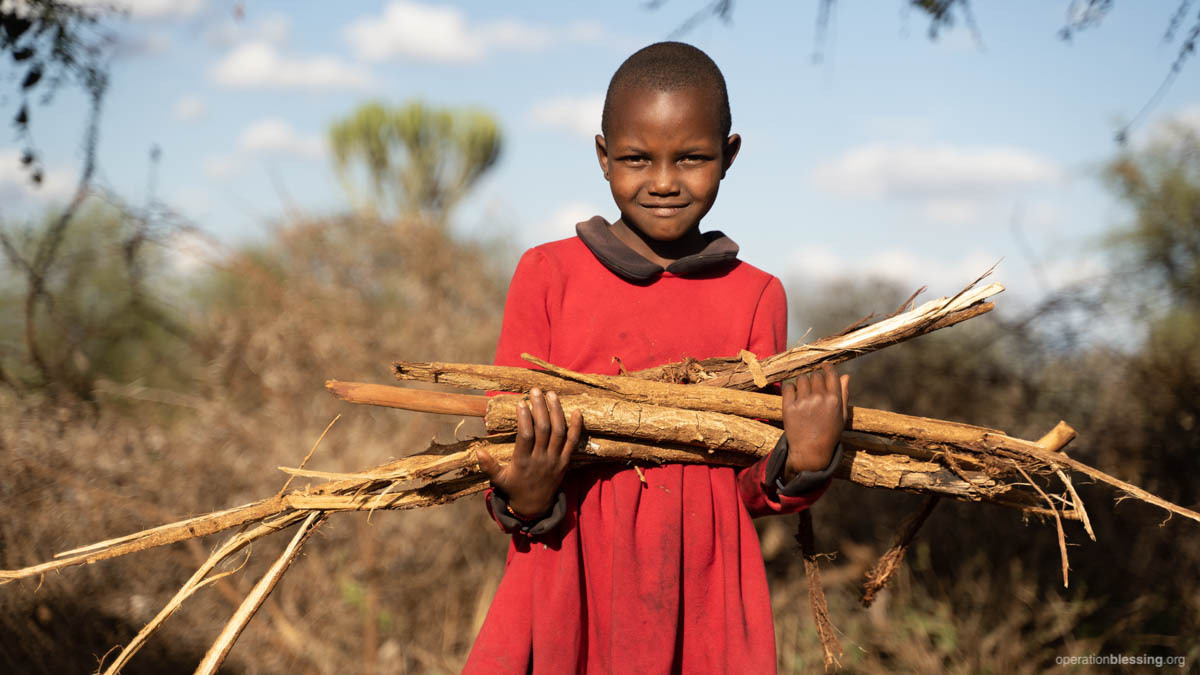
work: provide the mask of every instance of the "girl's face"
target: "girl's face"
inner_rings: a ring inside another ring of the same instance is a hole
[[[608,136],[596,136],[597,155],[624,223],[656,241],[675,241],[696,229],[715,201],[720,183],[740,148],[740,137],[735,134],[722,139],[717,107],[701,88],[688,88],[676,91],[628,90],[617,93],[611,112]]]

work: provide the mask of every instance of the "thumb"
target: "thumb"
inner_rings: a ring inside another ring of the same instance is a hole
[[[850,374],[845,374],[840,377],[841,390],[842,396],[843,417],[848,426],[849,423],[849,413],[850,409],[849,396],[849,390]]]
[[[499,475],[501,468],[498,462],[492,457],[490,453],[481,448],[476,450],[476,457],[480,470],[484,472],[494,482]]]

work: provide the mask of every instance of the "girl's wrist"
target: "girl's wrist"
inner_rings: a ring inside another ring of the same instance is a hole
[[[515,499],[510,494],[506,504],[506,510],[510,516],[522,521],[534,521],[543,518],[551,509],[553,505],[552,499],[546,501],[540,508],[535,505],[528,504]]]
[[[819,457],[821,453],[808,450],[800,443],[793,444],[789,442],[789,454],[783,470],[783,478],[785,482],[804,472],[819,472],[827,467],[836,448],[836,441],[831,447],[829,453]]]

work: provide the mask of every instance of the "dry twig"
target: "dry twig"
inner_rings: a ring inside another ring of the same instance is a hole
[[[832,666],[835,670],[841,667],[839,659],[843,653],[829,617],[828,608],[820,578],[819,564],[814,539],[811,508],[800,512],[798,516],[798,529],[796,538],[801,547],[807,582],[810,603],[818,636],[822,647],[824,667],[827,672]]]

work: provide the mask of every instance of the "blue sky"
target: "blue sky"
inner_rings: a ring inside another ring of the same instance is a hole
[[[732,24],[707,20],[681,38],[706,50],[722,68],[729,84],[735,129],[744,145],[703,228],[724,230],[742,245],[743,258],[789,281],[875,275],[949,294],[1003,257],[997,278],[1023,299],[1097,271],[1096,237],[1127,217],[1097,180],[1098,168],[1114,153],[1113,130],[1143,106],[1168,70],[1179,46],[1161,40],[1175,3],[1118,2],[1102,24],[1067,43],[1058,38],[1070,1],[973,2],[982,46],[961,26],[930,42],[924,15],[904,9],[905,2],[836,2],[819,63],[814,65],[816,0],[787,3],[736,2]],[[117,0],[131,15],[114,21],[124,39],[102,115],[101,181],[135,204],[146,197],[151,144],[163,149],[156,189],[161,196],[218,239],[230,244],[262,237],[290,208],[314,215],[344,210],[349,203],[331,168],[324,140],[329,123],[370,98],[396,103],[417,99],[444,106],[477,106],[495,113],[505,133],[504,156],[456,215],[462,231],[512,235],[519,248],[571,234],[574,222],[592,215],[617,216],[592,151],[601,98],[611,72],[636,48],[667,37],[707,1],[671,0],[652,12],[642,0],[598,2],[373,2],[302,3],[214,0]],[[34,135],[49,168],[46,187],[32,196],[20,180],[15,142],[0,146],[0,217],[12,218],[69,193],[78,164],[83,104],[77,92],[63,91],[34,117]],[[1200,64],[1190,64],[1142,125],[1143,137],[1170,115],[1200,124]],[[1047,281],[1031,273],[1036,260]]]

